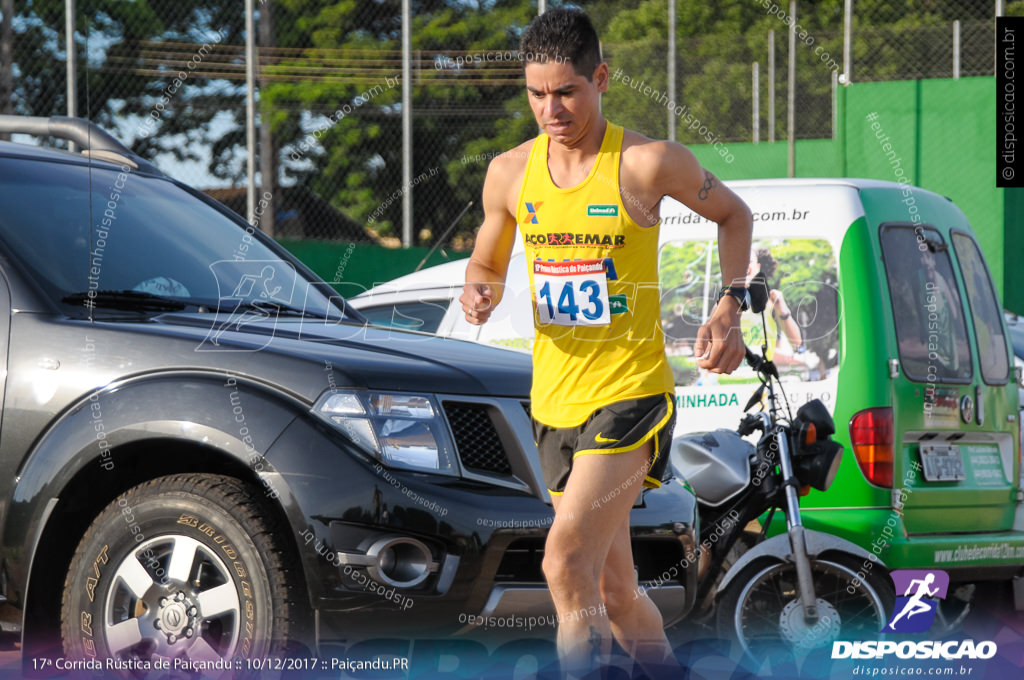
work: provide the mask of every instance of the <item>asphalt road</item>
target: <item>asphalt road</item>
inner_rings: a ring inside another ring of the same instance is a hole
[[[972,610],[963,623],[960,630],[951,635],[956,638],[972,637],[977,640],[999,640],[1000,654],[1009,654],[1013,663],[1024,666],[1024,612],[1017,612],[1013,608],[1008,586],[1004,584],[990,584],[979,587]],[[0,680],[21,677],[20,635],[12,633],[0,633]],[[667,632],[671,645],[678,650],[695,640],[707,640],[713,637],[711,630],[696,625],[689,619],[670,627]],[[714,655],[704,658],[682,659],[684,664],[690,666],[692,673],[691,677],[705,677],[705,672],[711,673],[706,677],[719,677],[721,669],[702,668],[705,664],[723,661],[720,657]],[[500,644],[500,640],[492,639],[493,643]],[[534,635],[541,639],[545,635]]]

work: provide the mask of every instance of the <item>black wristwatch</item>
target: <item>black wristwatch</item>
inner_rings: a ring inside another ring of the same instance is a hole
[[[747,287],[733,286],[726,286],[721,289],[718,296],[718,302],[726,295],[733,297],[738,303],[740,311],[747,311],[750,307],[750,294]]]

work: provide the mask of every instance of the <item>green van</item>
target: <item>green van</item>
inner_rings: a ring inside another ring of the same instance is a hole
[[[1021,480],[1021,405],[1003,313],[986,262],[964,214],[948,199],[928,191],[893,182],[853,179],[759,180],[727,183],[750,205],[755,221],[750,273],[762,270],[772,294],[767,334],[752,320],[743,327],[748,345],[769,344],[793,407],[817,397],[830,406],[845,453],[836,481],[826,493],[813,491],[801,501],[805,526],[850,540],[878,556],[887,567],[947,570],[953,583],[1013,579],[1017,606],[1024,609],[1024,495]],[[693,339],[720,286],[716,247],[717,227],[671,199],[663,201],[660,261],[663,324],[670,361],[676,376],[679,413],[676,433],[734,426],[755,385],[750,372],[719,377],[699,370],[692,353]],[[770,531],[782,531],[781,518]]]

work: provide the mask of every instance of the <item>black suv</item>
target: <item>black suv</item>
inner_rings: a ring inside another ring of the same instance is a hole
[[[0,437],[0,626],[23,631],[25,657],[48,654],[69,659],[118,659],[123,665],[174,658],[207,661],[281,654],[331,641],[395,631],[468,632],[483,618],[552,611],[540,568],[546,531],[553,517],[528,425],[530,364],[523,356],[474,344],[370,326],[301,262],[222,205],[169,178],[86,120],[1,116],[0,130],[66,138],[83,150],[76,154],[4,142],[0,144],[0,378],[4,396]],[[690,491],[676,480],[640,496],[631,516],[639,579],[660,584],[649,592],[671,623],[689,611],[694,593],[695,504]]]

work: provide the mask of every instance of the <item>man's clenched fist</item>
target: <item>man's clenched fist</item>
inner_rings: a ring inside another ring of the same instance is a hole
[[[463,293],[460,298],[464,314],[468,322],[475,325],[481,325],[487,321],[493,310],[492,300],[495,296],[491,285],[483,283],[471,283],[467,282],[464,286]]]

